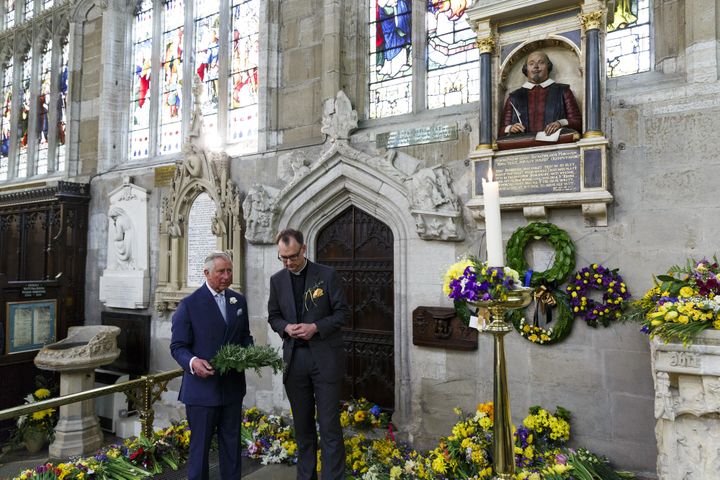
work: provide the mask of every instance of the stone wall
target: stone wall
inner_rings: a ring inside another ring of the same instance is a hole
[[[720,226],[717,221],[717,180],[720,176],[720,162],[711,136],[720,121],[720,85],[717,66],[717,26],[703,11],[716,10],[716,1],[655,0],[655,71],[606,82],[605,131],[611,142],[611,190],[616,200],[609,208],[608,228],[585,228],[579,208],[550,210],[549,221],[566,230],[576,243],[578,268],[595,261],[620,270],[634,296],[640,297],[651,284],[651,275],[663,272],[668,266],[716,252]],[[350,139],[351,146],[376,157],[386,153],[375,149],[375,134],[412,126],[458,121],[460,140],[399,149],[427,166],[444,164],[450,171],[463,203],[470,198],[471,171],[464,161],[478,140],[477,104],[375,121],[365,121],[365,9],[351,0],[278,0],[266,2],[267,43],[278,48],[262,57],[269,84],[263,87],[264,108],[261,145],[277,145],[260,153],[232,159],[232,177],[244,195],[255,181],[282,189],[288,155],[299,150],[314,162],[329,145],[321,130],[322,102],[344,88],[361,118],[360,128]],[[506,340],[509,386],[514,421],[519,421],[531,405],[562,406],[573,412],[573,443],[609,456],[619,467],[653,475],[657,453],[654,440],[653,389],[648,341],[633,324],[591,329],[577,319],[571,335],[559,346],[536,346],[512,334]],[[477,352],[462,353],[414,346],[407,334],[396,338],[396,398],[400,399],[396,418],[402,431],[420,447],[432,446],[454,423],[453,405],[469,410],[492,397],[492,341],[481,335]],[[98,323],[101,307],[95,282],[105,265],[107,195],[128,175],[150,193],[151,283],[157,283],[157,230],[161,213],[161,196],[167,188],[154,187],[154,173],[149,165],[125,164],[108,149],[107,140],[126,141],[111,109],[98,136],[98,109],[112,93],[108,88],[97,94],[103,76],[92,59],[97,57],[97,42],[124,41],[124,31],[101,37],[99,19],[86,23],[83,80],[80,155],[85,171],[93,170],[92,157],[103,159],[92,184],[88,261],[87,323]],[[449,306],[441,291],[441,277],[447,265],[462,253],[479,253],[483,234],[466,214],[466,240],[458,243],[421,240],[413,230],[396,237],[396,248],[403,250],[395,265],[397,296],[406,307],[395,321],[396,332],[406,332],[412,310],[419,305]],[[269,276],[280,268],[274,245],[245,244],[245,273],[251,328],[257,344],[279,345],[279,338],[267,327],[266,312]],[[249,390],[244,404],[287,411],[288,407],[280,376],[249,374]],[[168,354],[171,314],[158,314],[151,307],[153,340],[152,371],[168,370],[176,366]],[[515,229],[526,224],[521,212],[503,212],[503,236],[506,241]],[[119,69],[121,51],[113,51]],[[150,165],[160,164],[163,159],[151,159]],[[173,390],[165,398],[174,401]],[[122,172],[109,172],[120,165]]]

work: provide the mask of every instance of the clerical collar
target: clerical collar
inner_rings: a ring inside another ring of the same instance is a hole
[[[306,256],[305,258],[305,262],[302,268],[296,272],[289,270],[291,274],[298,276],[300,276],[303,272],[304,270],[307,266],[308,262]]]
[[[219,294],[223,294],[224,293],[223,291],[219,292],[217,292],[213,289],[211,288],[207,282],[205,282],[205,284],[208,289],[211,293],[213,297],[214,297]]]
[[[543,82],[539,84],[532,83],[528,81],[525,82],[522,86],[522,87],[527,89],[530,90],[536,86],[539,85],[543,88],[547,88],[547,87],[555,82],[553,79],[549,78]]]

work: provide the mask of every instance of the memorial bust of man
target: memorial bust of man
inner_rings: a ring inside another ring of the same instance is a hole
[[[521,87],[510,93],[505,103],[500,130],[498,136],[498,140],[520,134],[535,134],[542,131],[547,135],[551,135],[562,129],[561,134],[580,132],[582,128],[582,116],[575,97],[568,85],[555,82],[550,76],[554,65],[543,51],[535,51],[529,55],[522,70],[527,80]]]

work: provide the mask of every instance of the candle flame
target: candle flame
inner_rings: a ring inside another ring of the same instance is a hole
[[[493,180],[493,171],[490,167],[488,170],[488,182],[492,182]]]

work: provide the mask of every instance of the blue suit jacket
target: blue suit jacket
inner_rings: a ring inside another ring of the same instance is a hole
[[[194,356],[210,361],[222,345],[228,344],[253,345],[253,339],[250,334],[246,298],[242,295],[229,289],[225,290],[227,325],[216,302],[207,286],[203,285],[193,293],[181,301],[172,319],[172,332],[170,348],[172,356],[185,371],[179,396],[179,400],[188,405],[213,406],[241,403],[246,391],[245,373],[232,372],[221,375],[217,372],[212,376],[204,379],[190,373],[189,362]]]

